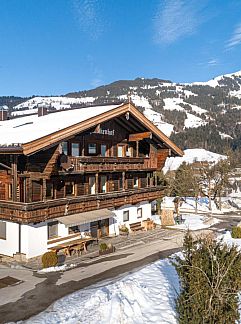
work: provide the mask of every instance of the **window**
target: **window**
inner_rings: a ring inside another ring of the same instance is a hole
[[[48,239],[50,239],[58,236],[58,221],[56,221],[48,223]]]
[[[101,176],[100,179],[100,187],[101,193],[106,193],[106,179],[107,181],[106,176]]]
[[[138,188],[138,177],[134,177],[134,188]]]
[[[123,157],[124,155],[124,146],[122,145],[118,145],[118,157]]]
[[[65,153],[63,154],[68,155],[68,142],[62,142],[61,146],[62,144],[62,153]]]
[[[90,190],[90,194],[95,194],[95,187],[96,189],[95,182],[95,177],[91,176],[90,178],[89,176],[89,184]]]
[[[128,146],[126,153],[126,157],[132,157],[133,155],[133,147]]]
[[[78,225],[77,226],[73,226],[69,227],[69,234],[80,233],[80,229]]]
[[[79,147],[79,143],[71,143],[71,155],[74,156],[79,156],[80,154],[79,155],[80,152]]]
[[[142,218],[142,208],[138,208],[137,211],[137,218]]]
[[[74,195],[74,183],[72,182],[66,182],[65,186],[65,190],[66,196],[70,195]]]
[[[6,240],[6,222],[0,221],[0,239]]]
[[[53,197],[53,183],[49,181],[46,181],[46,198],[48,199],[52,199]]]
[[[106,156],[107,148],[106,144],[101,144],[101,156]]]
[[[124,211],[123,214],[123,222],[129,221],[129,211]]]
[[[96,144],[94,143],[89,143],[88,146],[88,154],[96,154],[97,150],[96,148]]]

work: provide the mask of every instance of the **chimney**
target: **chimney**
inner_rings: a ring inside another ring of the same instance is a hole
[[[47,107],[41,106],[43,107],[38,107],[38,117],[40,117],[48,114],[48,112]]]
[[[7,109],[6,111],[3,107],[0,107],[0,121],[4,121],[7,120],[8,113]]]

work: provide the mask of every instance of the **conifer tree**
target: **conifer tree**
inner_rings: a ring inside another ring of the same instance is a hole
[[[241,254],[234,245],[230,247],[220,241],[213,240],[211,236],[201,237],[194,240],[189,231],[184,238],[184,246],[183,257],[177,256],[175,259],[174,264],[180,279],[181,291],[176,301],[176,307],[178,314],[178,319],[180,324],[194,323],[217,324],[235,323],[240,317],[238,309],[238,293],[241,288]]]

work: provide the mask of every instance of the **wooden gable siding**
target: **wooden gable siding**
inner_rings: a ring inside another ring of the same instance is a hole
[[[54,151],[47,163],[44,169],[44,173],[49,176],[55,171],[57,170],[57,164],[56,166],[58,159],[58,158],[60,154],[59,145],[58,145],[52,150]]]
[[[9,186],[12,182],[11,176],[6,172],[8,171],[0,171],[0,200],[8,200],[9,196]]]
[[[104,123],[109,120],[123,116],[127,113],[135,118],[135,123],[139,129],[138,132],[147,130],[151,132],[155,141],[164,143],[163,145],[171,149],[174,155],[178,155],[182,156],[183,152],[165,135],[131,104],[125,104],[123,105],[94,117],[84,121],[60,130],[56,132],[33,141],[22,145],[24,155],[29,155],[44,148],[58,143],[74,136],[78,133],[82,132],[101,123]],[[139,128],[142,126],[142,129]]]
[[[36,181],[38,180],[34,180],[33,182],[32,180],[32,202],[34,202],[41,201],[42,199],[42,180]]]
[[[158,149],[157,154],[157,169],[160,170],[164,167],[166,159],[169,155],[169,149]]]
[[[49,176],[53,170],[57,160],[59,152],[58,149],[58,145],[53,147],[46,150],[40,151],[28,157],[26,167],[26,171],[29,172],[42,172],[40,173],[46,172]]]

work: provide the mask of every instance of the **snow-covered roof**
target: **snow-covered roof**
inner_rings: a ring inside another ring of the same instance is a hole
[[[109,105],[107,106],[98,106],[72,110],[58,112],[49,114],[44,116],[38,117],[38,115],[34,115],[8,120],[4,121],[0,121],[0,145],[2,146],[6,145],[7,146],[14,144],[24,144],[53,133],[84,121],[116,108],[121,105]]]

